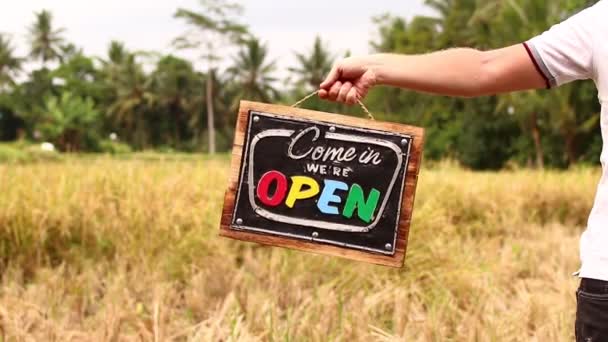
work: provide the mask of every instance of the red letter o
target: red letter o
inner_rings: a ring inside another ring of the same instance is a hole
[[[271,206],[276,206],[280,204],[284,199],[286,194],[287,188],[287,180],[286,176],[282,172],[272,170],[265,173],[260,179],[257,188],[257,196],[264,205]],[[276,189],[272,197],[268,195],[269,187],[273,181],[276,181]]]

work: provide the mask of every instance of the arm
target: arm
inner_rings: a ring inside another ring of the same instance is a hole
[[[377,85],[389,85],[417,91],[442,95],[472,97],[520,90],[545,88],[547,83],[530,57],[523,44],[519,44],[504,48],[485,52],[466,48],[451,49],[422,55],[379,54],[359,57],[351,57],[338,62],[332,69],[324,82],[320,85],[319,96],[325,99],[352,104],[366,95],[370,88]]]

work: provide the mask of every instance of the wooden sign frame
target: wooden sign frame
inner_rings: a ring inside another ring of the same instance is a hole
[[[278,105],[269,104],[246,101],[241,101],[237,121],[232,151],[231,168],[227,190],[226,190],[219,234],[224,237],[270,245],[335,256],[382,265],[396,267],[403,266],[406,250],[417,182],[421,161],[424,138],[424,128],[388,122],[375,121],[349,116]],[[408,135],[411,139],[403,184],[401,191],[401,204],[399,208],[396,237],[392,255],[377,253],[317,242],[313,239],[305,240],[250,231],[235,228],[235,209],[244,156],[245,141],[250,118],[253,112],[268,113],[287,118],[312,120],[326,124],[331,124],[404,134]]]

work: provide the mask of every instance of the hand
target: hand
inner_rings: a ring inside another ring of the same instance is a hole
[[[377,84],[377,74],[373,67],[368,63],[364,57],[349,57],[336,63],[324,81],[322,82],[318,93],[320,98],[343,103],[351,105],[357,103],[357,100],[363,99],[371,88]]]

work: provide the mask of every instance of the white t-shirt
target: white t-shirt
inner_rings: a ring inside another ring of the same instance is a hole
[[[608,36],[608,1],[600,1],[595,5],[580,12],[540,35],[533,38],[524,44],[537,68],[546,80],[548,88],[555,87],[579,79],[593,79],[598,89],[598,97],[601,104],[601,131],[603,142],[602,152],[600,156],[602,167],[602,175],[598,186],[594,205],[589,217],[586,231],[582,235],[580,245],[581,267],[579,276],[583,277],[608,281],[608,45],[606,40]]]

